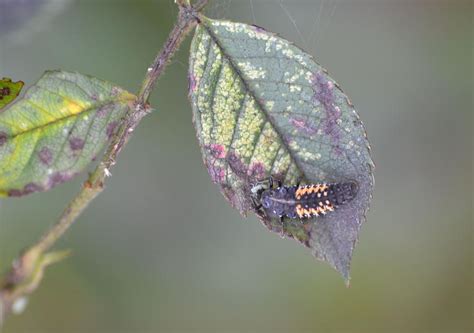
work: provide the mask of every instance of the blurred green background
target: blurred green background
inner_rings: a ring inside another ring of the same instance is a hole
[[[473,10],[471,1],[334,0],[232,1],[210,0],[209,16],[257,24],[296,42],[310,53],[332,74],[355,104],[367,128],[376,166],[374,199],[353,258],[351,287],[347,289],[339,275],[325,264],[316,261],[303,246],[270,233],[252,216],[244,219],[228,205],[204,169],[193,127],[187,93],[188,39],[160,82],[151,100],[156,111],[144,120],[121,156],[104,193],[93,203],[57,247],[74,249],[72,258],[49,269],[41,287],[30,299],[25,313],[8,319],[4,332],[339,332],[473,332],[473,229],[472,225],[473,151]],[[0,0],[0,75],[23,80],[30,86],[45,70],[58,68],[92,74],[136,92],[147,68],[171,28],[177,10],[172,0],[126,1],[92,1]],[[21,248],[31,243],[54,222],[84,177],[50,191],[22,199],[9,199],[0,201],[0,270],[5,270]]]

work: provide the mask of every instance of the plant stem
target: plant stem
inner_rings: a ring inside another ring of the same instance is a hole
[[[152,65],[148,69],[138,95],[137,101],[130,109],[108,147],[100,163],[90,175],[77,195],[68,205],[55,225],[45,233],[38,242],[24,251],[14,262],[10,271],[0,283],[0,329],[4,318],[12,311],[12,306],[15,301],[34,291],[40,282],[45,267],[51,263],[64,258],[64,253],[46,253],[55,243],[71,226],[86,208],[104,189],[104,182],[110,174],[110,169],[114,166],[117,157],[132,135],[133,131],[147,113],[151,110],[148,100],[157,80],[162,74],[168,63],[175,53],[186,36],[198,23],[199,12],[206,4],[208,0],[198,0],[194,7],[187,1],[181,0],[177,2],[179,9],[178,19],[175,25],[163,47],[156,57]]]
[[[184,7],[180,7],[180,11],[178,17],[178,21],[171,32],[161,52],[156,57],[151,67],[148,68],[148,72],[142,84],[138,97],[138,103],[145,105],[152,90],[158,78],[163,72],[168,62],[181,43],[184,38],[187,34],[197,23],[197,13],[192,9]]]

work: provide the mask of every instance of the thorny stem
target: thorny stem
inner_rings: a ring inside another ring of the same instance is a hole
[[[14,261],[11,269],[0,283],[0,330],[4,319],[12,310],[12,306],[17,300],[34,291],[39,284],[45,267],[50,264],[60,260],[65,256],[65,252],[58,252],[46,253],[55,243],[71,226],[86,208],[104,189],[104,182],[110,174],[110,170],[115,164],[116,158],[127,143],[136,127],[147,113],[151,110],[148,100],[157,80],[162,74],[168,63],[184,39],[199,22],[199,13],[206,5],[208,0],[198,0],[192,6],[189,0],[175,0],[179,8],[178,19],[166,42],[152,64],[148,69],[138,95],[137,101],[130,109],[108,147],[100,163],[85,182],[81,190],[68,205],[55,225],[45,233],[37,243],[27,249]]]
[[[148,72],[142,84],[138,97],[138,105],[145,105],[154,86],[158,78],[162,73],[167,64],[167,63],[189,31],[198,23],[198,15],[196,10],[192,8],[186,7],[184,5],[180,7],[180,11],[178,17],[178,21],[172,31],[161,52],[156,57],[151,67],[148,68]]]

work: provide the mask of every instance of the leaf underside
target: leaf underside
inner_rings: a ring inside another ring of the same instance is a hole
[[[28,89],[24,97],[16,101],[5,109],[0,111],[0,196],[20,196],[39,191],[44,191],[68,180],[85,169],[103,148],[114,133],[121,119],[130,108],[135,96],[107,82],[86,75],[61,71],[47,71],[36,84]]]
[[[7,105],[15,100],[15,99],[19,94],[24,84],[24,82],[20,81],[14,82],[9,78],[2,78],[0,81],[0,109],[4,108]]]
[[[253,209],[250,192],[253,182],[272,176],[283,181],[284,185],[294,185],[299,182],[305,183],[355,181],[360,185],[356,199],[325,216],[304,220],[285,219],[282,224],[277,218],[271,218],[258,214],[262,221],[270,230],[295,239],[311,249],[316,258],[326,261],[343,275],[345,281],[349,281],[350,262],[359,230],[368,208],[373,186],[373,165],[370,155],[370,149],[363,126],[352,104],[336,83],[312,57],[289,42],[259,27],[238,23],[203,18],[195,33],[191,49],[189,80],[189,93],[193,109],[194,122],[205,162],[212,180],[220,186],[221,190],[230,203],[243,214]]]

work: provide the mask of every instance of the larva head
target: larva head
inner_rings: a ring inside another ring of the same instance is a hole
[[[274,190],[265,190],[267,191],[263,191],[261,195],[261,203],[264,208],[267,209],[271,208],[271,207],[273,203],[272,197],[274,196]]]
[[[270,189],[263,192],[261,196],[261,202],[262,206],[267,213],[271,216],[276,216],[280,217],[287,214],[286,213],[288,209],[284,202],[278,200],[286,197],[288,190],[284,187],[275,189]]]
[[[250,191],[255,208],[257,208],[260,206],[267,212],[271,212],[275,215],[279,215],[280,211],[282,211],[283,207],[276,207],[273,201],[274,196],[279,193],[279,189],[272,189],[271,184],[269,180],[264,180],[254,184]],[[273,213],[274,209],[277,212]]]

